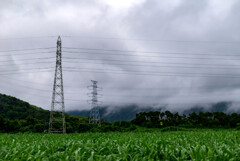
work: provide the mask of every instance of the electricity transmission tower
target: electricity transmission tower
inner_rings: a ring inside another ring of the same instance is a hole
[[[89,102],[91,105],[91,110],[89,119],[89,123],[94,123],[99,125],[101,124],[100,117],[99,108],[98,104],[99,106],[98,96],[99,96],[98,92],[100,88],[97,85],[97,81],[91,80],[92,81],[92,85],[88,87],[90,87],[92,91],[93,92],[89,93],[91,98],[89,101]]]
[[[63,88],[62,63],[62,58],[61,43],[61,39],[59,35],[57,42],[56,61],[55,73],[53,89],[51,107],[50,117],[49,126],[49,132],[52,133],[66,133],[65,115],[64,96]]]

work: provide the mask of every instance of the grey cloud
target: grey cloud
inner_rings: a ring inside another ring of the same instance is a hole
[[[63,46],[74,47],[97,48],[142,51],[156,51],[179,52],[178,56],[186,56],[179,53],[210,53],[206,56],[191,55],[192,58],[212,57],[217,54],[238,54],[239,50],[238,44],[230,43],[213,43],[212,41],[232,42],[239,41],[239,8],[240,2],[236,1],[222,2],[202,0],[194,1],[181,0],[165,1],[150,0],[142,2],[125,9],[115,9],[104,1],[36,1],[32,2],[23,0],[16,3],[3,1],[0,10],[0,34],[2,38],[17,37],[62,35]],[[96,79],[103,88],[103,99],[104,104],[118,105],[122,103],[134,103],[143,105],[170,104],[165,108],[176,109],[186,108],[185,103],[190,107],[195,104],[216,102],[221,101],[238,101],[236,95],[240,94],[239,88],[239,79],[224,78],[194,77],[131,75],[107,73],[95,73],[91,72],[75,73],[64,72],[64,79],[66,98],[83,101],[65,101],[67,110],[89,108],[85,100],[88,99],[86,86],[90,84],[90,79]],[[240,75],[239,69],[219,69],[154,67],[119,65],[115,62],[104,61],[107,59],[121,59],[121,64],[125,61],[146,61],[178,63],[190,64],[211,64],[239,65],[239,57],[234,55],[233,60],[187,59],[160,57],[155,58],[135,56],[130,57],[95,54],[69,54],[63,50],[63,57],[72,57],[101,59],[90,62],[101,64],[83,63],[70,64],[63,60],[63,66],[73,66],[79,68],[106,68],[112,70],[119,70],[123,72],[134,71],[148,71],[176,73],[203,73]],[[39,77],[35,74],[7,76],[12,78],[12,85],[15,89],[2,85],[3,92],[19,97],[49,110],[53,78],[53,73],[39,73]],[[56,46],[56,37],[44,38],[0,40],[0,50]],[[14,83],[15,78],[35,83],[29,85],[33,88],[39,88],[50,91],[49,93],[17,87],[20,82]],[[190,42],[166,41],[141,41],[144,40],[181,40]],[[135,54],[150,56],[158,54],[136,52]],[[46,56],[55,56],[54,49],[52,53],[44,54]],[[208,41],[210,42],[191,42],[191,40]],[[96,37],[108,37],[114,39],[100,39]],[[49,86],[42,86],[36,83],[47,84]],[[63,37],[71,35],[79,37]],[[20,70],[12,66],[8,68]],[[84,60],[74,60],[79,63]],[[3,75],[0,80],[6,80]],[[43,55],[35,55],[30,57],[43,56]],[[7,58],[0,57],[0,61]],[[54,67],[54,58],[51,63]],[[154,65],[165,65],[160,63]],[[66,94],[75,92],[77,94]],[[40,95],[45,97],[35,96]]]

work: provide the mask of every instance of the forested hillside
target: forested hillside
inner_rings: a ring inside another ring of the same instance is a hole
[[[3,95],[5,94],[0,94],[0,132],[47,132],[49,124],[50,111],[31,105],[26,102],[11,96]],[[101,126],[93,124],[88,124],[88,117],[76,116],[72,116],[68,114],[65,114],[66,122],[67,133],[78,132],[84,132],[88,131],[95,132],[118,131],[129,131],[135,129],[134,125],[129,122],[122,122],[119,124],[118,122],[112,123],[107,122],[103,121],[102,122]]]
[[[29,104],[30,103],[21,100],[14,97],[9,96],[1,94],[0,95],[0,116],[1,116],[6,119],[12,120],[19,119],[25,119],[28,117],[32,117],[42,121],[48,121],[49,117],[49,111],[43,109]]]
[[[0,132],[43,132],[48,130],[48,125],[49,121],[50,111],[31,105],[27,102],[26,102],[14,97],[5,95],[4,94],[0,94]],[[73,132],[77,130],[81,123],[85,123],[87,122],[87,118],[83,117],[77,117],[66,114],[65,116],[66,118],[66,122],[67,128],[69,132]]]

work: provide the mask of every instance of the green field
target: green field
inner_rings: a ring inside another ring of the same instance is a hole
[[[232,131],[223,130],[219,131],[203,131],[185,132],[181,131],[173,132],[159,132],[113,133],[94,133],[72,134],[67,134],[63,135],[59,134],[0,134],[0,160],[68,160],[147,160],[217,160],[215,161],[224,160],[240,160],[240,131]]]

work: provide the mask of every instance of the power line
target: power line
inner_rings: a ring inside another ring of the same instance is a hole
[[[105,95],[104,93],[104,96],[113,97],[125,97],[130,98],[134,97],[139,98],[137,97],[142,98],[150,98],[154,99],[164,97],[166,96],[160,96],[154,95],[156,96],[151,95],[153,96],[149,95]],[[189,98],[194,97],[192,98],[197,97],[205,97],[209,98],[209,95],[198,95],[200,94],[196,95],[197,94],[193,95],[191,92],[191,94],[179,95],[175,95],[171,97],[182,97],[186,98],[187,97]],[[211,97],[220,96],[240,96],[240,94],[231,94],[227,93],[229,94],[215,94]],[[203,94],[205,94],[204,92]]]
[[[29,90],[34,90],[38,91],[47,92],[51,93],[51,90],[47,90],[40,88],[42,89],[38,88],[34,88],[28,85],[21,84],[17,84],[17,85],[18,86],[14,86],[14,88],[23,88],[28,90],[31,89]],[[16,83],[9,82],[8,80],[7,82],[2,80],[1,79],[1,83],[7,83],[5,84],[9,85],[9,83],[16,85],[16,84]]]
[[[104,64],[109,65],[117,65],[132,66],[136,66],[151,67],[157,67],[172,68],[195,68],[208,69],[240,69],[240,65],[238,68],[236,67],[227,67],[229,68],[223,67],[213,67],[209,66],[211,67],[207,66],[177,66],[161,65],[150,65],[136,64],[120,63],[112,63],[96,62],[88,62],[84,61],[86,62],[72,61],[65,61],[63,62],[70,63],[74,63],[89,64],[97,64],[106,65]]]
[[[38,73],[43,72],[53,72],[53,70],[47,70],[43,71],[33,71],[23,72],[19,72],[5,73],[0,73],[0,75],[6,75],[19,74],[24,74],[35,73],[36,75],[36,72],[40,72]]]
[[[179,59],[189,59],[204,60],[240,60],[240,59],[232,58],[211,58],[213,57],[208,58],[192,57],[176,56],[149,56],[139,55],[142,57],[153,57],[164,58]],[[110,55],[107,53],[100,53],[98,54],[105,55]],[[121,55],[123,56],[138,56],[136,55]],[[119,55],[121,54],[110,54],[113,55]],[[97,53],[93,53],[91,54],[95,54]],[[84,53],[83,51],[82,53]],[[85,53],[87,53],[86,51]],[[89,52],[88,54],[90,54]]]
[[[22,79],[11,78],[7,76],[5,76],[3,77],[2,78],[10,80],[13,80],[17,82],[31,83],[33,83],[38,85],[47,86],[51,86],[52,88],[52,85],[39,83],[40,82],[36,82],[21,80]]]
[[[27,89],[23,91],[29,90],[36,91],[36,92],[39,91],[46,93],[47,93],[51,94],[52,90],[48,89],[50,90],[45,89],[35,88],[22,84],[18,84],[11,82],[8,81],[8,82],[1,80],[1,83],[5,83],[4,86],[6,86],[6,85],[10,87],[14,87],[14,89],[18,88]],[[75,93],[66,93],[69,94],[77,94]],[[82,96],[85,96],[85,94],[82,94]],[[44,98],[49,98],[47,97],[46,97]],[[15,85],[17,86],[12,86]],[[11,85],[9,84],[13,84]],[[38,94],[37,96],[39,96]],[[29,94],[29,91],[28,92]]]
[[[20,49],[8,50],[0,51],[1,52],[12,52],[25,51],[37,50],[50,49],[54,49],[57,47],[46,47],[44,48],[34,48],[24,49]]]
[[[37,93],[35,93],[29,92],[24,94],[28,94],[31,93],[30,97],[31,96],[35,96],[43,98],[45,98],[49,99],[49,97],[45,95],[35,94]],[[70,101],[75,101],[73,102],[78,101],[79,102],[80,101],[82,102],[85,101],[87,100],[78,100],[80,99],[77,100],[65,98],[65,100]],[[29,98],[28,96],[27,98]]]
[[[145,63],[150,64],[148,63],[152,63],[156,64],[154,63],[161,64],[159,63],[164,64],[175,64],[190,65],[201,65],[206,66],[204,65],[217,66],[240,66],[240,65],[234,65],[230,64],[232,65],[222,64],[204,64],[198,63],[194,64],[188,63],[169,63],[157,61],[158,62],[154,61],[155,62],[151,61],[152,62],[146,61],[135,61],[127,60],[111,59],[102,59],[84,58],[64,57],[64,59],[75,60],[96,60],[103,61],[107,61],[122,62],[120,61],[135,63]]]
[[[40,58],[35,58],[21,59],[14,59],[10,60],[0,61],[1,62],[8,62],[19,61],[32,60],[36,60],[45,59],[49,60],[47,59],[52,59],[55,57],[44,57]]]
[[[231,84],[230,86],[228,85],[208,85],[206,86],[187,86],[171,87],[173,86],[169,87],[157,87],[151,88],[147,87],[143,88],[145,87],[120,87],[119,88],[113,87],[103,87],[106,89],[114,89],[121,90],[119,89],[129,90],[133,89],[134,90],[161,90],[159,89],[163,90],[170,89],[174,90],[179,89],[190,89],[188,90],[200,89],[205,90],[205,88],[211,88],[218,87],[222,87],[222,89],[224,88],[231,87]],[[239,87],[240,89],[240,86]]]
[[[98,74],[103,73],[120,74],[124,74],[134,76],[140,76],[144,75],[149,76],[168,76],[173,77],[171,76],[177,77],[175,76],[182,77],[201,77],[218,78],[228,78],[226,79],[235,78],[240,78],[239,76],[230,76],[218,75],[220,76],[216,75],[187,75],[187,73],[183,74],[184,73],[180,74],[179,73],[171,74],[172,75],[165,73],[167,74],[156,74],[142,73],[126,72],[114,72],[103,70],[105,71],[95,71],[90,69],[88,70],[70,70],[67,69],[63,71],[74,72],[79,72],[79,73],[83,72],[87,72],[100,73]]]
[[[44,86],[48,86],[52,87],[52,85],[40,83],[39,82],[35,82],[23,80],[14,78],[11,78],[7,76],[6,76],[2,77],[2,78],[10,80],[14,80],[18,82],[20,82],[29,83],[27,84],[32,83],[38,85]],[[64,85],[64,87],[72,88],[76,88],[76,86]]]
[[[35,64],[33,65],[38,64],[51,64],[56,62],[33,62],[31,63],[20,63],[14,64],[16,63],[5,64],[1,64],[0,66],[14,66],[15,65],[19,67],[20,66],[25,66],[31,64]]]
[[[170,106],[181,106],[185,105],[188,106],[186,105],[195,106],[205,106],[214,104],[216,103],[193,103],[195,102],[191,103],[160,103],[157,101],[149,103],[143,102],[141,102],[141,104],[142,105],[150,106],[148,105],[163,106],[165,107]],[[114,101],[108,101],[103,103],[105,104],[101,106],[105,106],[111,104],[111,105],[114,104],[120,105],[118,104],[125,105],[135,105],[140,103],[140,102],[133,102],[135,103],[131,102],[126,102],[120,101],[122,102]],[[85,100],[81,100],[77,99],[79,100],[65,98],[66,102],[67,100],[66,104],[68,101],[73,102],[81,102],[81,103],[85,102]],[[42,95],[41,95],[31,94],[31,95],[43,98],[50,98]],[[236,101],[231,100],[233,101],[230,102],[237,103],[239,104],[240,102]],[[28,97],[26,98],[24,99],[26,99],[30,98]]]
[[[154,105],[154,104],[158,106],[166,106],[166,107],[171,105],[172,107],[173,105],[176,106],[181,105],[179,106],[186,105],[196,106],[211,105],[216,103],[160,103],[157,101],[154,102],[149,103],[143,102],[141,102],[141,106],[142,105]],[[122,102],[114,101],[104,101],[105,105],[101,105],[104,106],[106,106],[108,104],[122,104],[127,105],[125,104],[131,105],[135,105],[140,103],[140,102],[135,103],[137,102],[132,103],[134,102],[126,102],[120,101]],[[77,102],[82,102],[83,100],[67,99],[65,100]],[[230,102],[236,103],[240,103],[239,101],[230,100],[232,101]]]
[[[28,39],[32,39],[45,38],[55,38],[59,36],[30,36],[28,37],[12,37],[4,38],[0,38],[0,40],[15,40]]]
[[[47,97],[45,93],[45,95],[42,95],[31,92],[28,91],[27,93],[24,93],[24,95],[28,95],[28,97],[24,99],[34,98],[32,97],[39,98],[39,97],[42,98],[49,99],[48,95]],[[17,96],[19,97],[23,96],[21,95],[22,96]]]
[[[136,88],[130,87],[123,87],[119,88],[113,87],[115,88],[109,87],[103,87],[106,89],[123,89],[132,90],[130,89],[139,90],[152,90],[156,89],[157,90],[161,89],[163,90],[170,89],[174,90],[179,89],[190,89],[188,90],[197,89],[208,88],[219,87],[223,87],[223,85],[213,85],[209,86],[210,85],[206,86],[199,86],[195,87],[189,86],[170,87],[159,87],[151,88],[147,87],[149,88],[137,87]],[[48,84],[44,84],[37,82],[27,81],[14,78],[6,77],[6,76],[2,78],[7,79],[8,79],[8,83],[12,82],[10,81],[21,82],[32,83],[38,85],[48,86],[52,87],[53,86]],[[65,85],[63,86],[68,88],[71,87],[78,88],[76,87],[80,88],[77,86],[65,86]],[[66,93],[70,93],[75,94],[79,92],[68,92]],[[20,84],[18,85],[20,85],[24,84],[22,83]],[[228,87],[230,86],[225,86]],[[28,85],[27,87],[29,87]]]
[[[154,74],[152,73],[159,74],[182,74],[180,75],[192,74],[197,75],[195,74],[201,75],[201,74],[213,76],[237,76],[236,75],[229,74],[221,74],[205,73],[182,73],[170,72],[166,72],[150,71],[139,71],[133,70],[129,70],[126,72],[133,73],[143,73],[145,72],[150,73]],[[64,69],[74,69],[78,70],[78,69],[82,70],[80,69],[87,70],[96,70],[105,71],[122,72],[121,70],[107,69],[91,68],[84,68],[68,67],[64,67]],[[240,78],[240,75],[237,75],[238,77],[239,76]]]
[[[137,75],[160,76],[170,76],[193,77],[206,77],[229,78],[240,78],[240,75],[226,74],[203,73],[182,73],[170,72],[148,71],[137,71],[135,70],[125,71],[109,69],[84,68],[70,67],[64,67],[64,71],[71,72],[83,72],[106,73],[120,74]],[[161,57],[163,56],[156,55],[145,55],[129,54],[125,54],[119,53],[121,54],[106,53],[107,51],[116,52],[139,52],[137,51],[112,50],[100,49],[102,50],[96,49],[82,48],[80,49],[82,50],[90,50],[105,51],[100,53],[94,52],[96,53],[90,52],[83,52],[65,51],[68,53],[78,53],[95,54],[106,55],[131,56],[154,57]],[[0,71],[1,72],[0,75],[4,74],[8,75],[12,74],[31,73],[31,70],[34,70],[34,73],[43,72],[54,72],[47,69],[54,69],[51,67],[49,68],[45,67],[43,68],[36,68],[22,69],[21,71],[11,70]],[[122,61],[127,62],[150,63],[162,63],[160,62],[147,62],[123,60],[109,59],[101,59],[83,58],[79,58],[67,57],[64,59],[79,59],[90,60],[111,61],[120,62]],[[151,98],[155,96],[141,96],[133,95],[129,96],[125,95],[107,95],[105,96],[114,97],[130,97],[128,98],[135,97],[146,97]],[[37,50],[48,49],[46,48],[34,48],[36,49],[31,49],[11,50],[5,51],[6,52],[32,51]],[[218,58],[204,58],[182,57],[176,56],[178,57],[169,57],[167,58],[172,58],[195,59],[208,59],[206,60],[213,59],[220,59]],[[52,53],[49,50],[48,52],[42,51],[44,52],[18,53],[20,54],[12,53],[10,54],[19,55],[24,55],[42,53]],[[19,59],[19,61],[24,60],[47,59],[56,58],[54,57],[50,57],[52,58],[47,57],[49,58]],[[202,68],[206,67],[204,65],[212,65],[216,68],[216,64],[201,64],[204,66],[200,67]],[[167,52],[163,54],[185,54],[183,53],[175,53]],[[228,59],[223,58],[219,60],[240,60],[238,59]],[[47,92],[50,90],[46,90],[32,89],[33,90],[45,91]],[[192,97],[189,95],[178,96],[181,97]],[[196,55],[198,55],[195,53],[184,53],[189,55],[191,54]],[[139,64],[135,66],[147,66],[147,65]],[[163,53],[161,52],[147,52],[150,53]],[[183,66],[182,67],[189,68],[193,68],[195,67],[191,67]],[[208,54],[200,53],[200,54],[209,56]],[[208,97],[206,96],[194,96],[197,97]],[[81,48],[72,48],[70,49],[79,49]],[[22,85],[26,88],[29,86]],[[149,66],[154,67],[154,65],[148,65]],[[67,99],[65,100],[69,100],[73,101],[72,99]],[[1,56],[9,56],[7,55],[0,55]],[[121,65],[127,65],[122,63],[121,63]],[[180,63],[185,65],[187,65],[184,63]],[[236,56],[240,56],[240,55],[233,55]],[[7,61],[1,61],[4,62],[9,62]],[[157,96],[156,96],[158,98],[162,98]],[[224,56],[222,55],[217,55],[220,56]],[[228,55],[223,55],[226,56],[230,56]],[[216,96],[220,96],[218,95],[213,95]],[[16,60],[12,60],[10,61],[14,61]],[[160,66],[158,67],[162,67],[164,66]],[[1,51],[0,52],[4,52],[4,51]],[[146,50],[145,53],[147,53]],[[230,94],[225,94],[228,95]]]
[[[35,52],[31,53],[33,52],[29,53],[22,53],[14,54],[14,56],[25,55],[30,55],[43,54],[49,53],[53,53],[56,51],[51,51],[47,52]],[[3,56],[13,56],[11,54],[13,53],[10,54],[0,55],[0,57]]]
[[[161,96],[157,96],[141,95],[143,96],[135,95],[127,95],[129,96],[123,95],[105,95],[109,97],[113,97],[126,98],[124,97],[131,98],[144,98],[142,97],[147,98],[151,98],[154,99],[163,97]],[[202,98],[206,97],[209,98],[209,96],[197,95],[179,95],[175,96],[172,97],[185,97],[192,98],[190,97],[195,98]],[[67,98],[64,100],[83,102],[81,101],[86,101],[85,99],[81,100],[79,99],[75,99]],[[225,95],[221,94],[222,95],[217,94],[219,95],[213,95],[216,96],[239,96],[240,94],[229,94],[229,93]],[[46,98],[50,98],[45,96],[46,95],[42,95],[36,94],[34,93],[35,94],[31,94],[31,96],[40,96]],[[40,89],[28,88],[26,89],[32,89],[37,91]],[[50,89],[49,91],[40,90],[40,91],[49,92],[51,93]],[[32,92],[27,91],[29,92],[27,93],[32,93]],[[85,95],[80,95],[83,96]],[[7,85],[9,85],[8,83]],[[19,87],[18,85],[17,87]]]
[[[43,98],[47,99],[45,98],[49,99],[49,97],[45,95],[35,94],[37,93],[27,92],[29,93],[24,93],[28,95],[30,93],[32,94],[30,96],[25,99],[27,99],[32,96],[35,96]],[[64,100],[71,101],[76,101],[76,100],[68,99],[68,98]],[[77,100],[78,101],[86,101],[84,100]]]
[[[240,42],[240,41],[225,41],[207,40],[185,40],[167,39],[150,39],[134,38],[130,38],[112,37],[108,37],[84,36],[77,36],[69,35],[65,35],[60,37],[69,38],[87,39],[98,39],[115,40],[131,41],[135,41],[156,42],[168,42],[185,43],[204,43],[221,44],[234,44],[238,45]],[[59,36],[55,35],[50,35],[48,36],[37,36],[19,37],[14,37],[4,38],[0,38],[0,40],[6,40],[31,39],[48,38],[56,38]]]
[[[33,68],[21,69],[19,72],[31,70],[43,70],[50,69],[54,69],[54,67],[45,67],[43,68]],[[18,71],[14,70],[5,70],[1,71],[0,69],[0,73],[4,72],[2,73],[9,72],[13,72],[11,71],[16,72]]]
[[[191,86],[187,86],[171,87],[157,87],[153,88],[145,87],[147,88],[139,87],[134,88],[132,87],[123,87],[119,88],[113,87],[103,87],[106,89],[119,89],[117,90],[121,89],[130,90],[132,89],[137,90],[152,90],[156,89],[157,90],[161,89],[163,90],[170,89],[174,90],[179,89],[190,89],[188,90],[197,89],[208,88],[219,87],[223,87],[223,85],[213,85],[209,86],[209,85],[207,86],[199,86],[195,87]],[[20,84],[29,83],[27,84],[32,83],[38,85],[46,86],[50,87],[48,86],[52,87],[52,85],[39,83],[40,82],[35,82],[23,80],[14,78],[10,78],[10,77],[5,76],[1,78],[6,79],[8,79],[9,81],[22,82],[24,82]],[[71,88],[71,87],[76,88],[78,87],[79,89],[79,86],[72,86],[64,85],[64,87]],[[76,93],[78,92],[74,92],[72,93]],[[230,86],[225,86],[228,87]]]
[[[146,99],[144,98],[153,99],[159,98],[163,98],[166,96],[160,96],[154,95],[156,96],[143,95],[139,96],[141,95],[105,95],[104,93],[104,96],[111,97],[127,98],[142,98]],[[191,97],[193,98],[198,97],[196,98],[200,98],[204,97],[209,98],[209,95],[197,95],[187,94],[185,95],[180,95],[170,96],[173,97],[180,97],[180,98],[182,97],[187,98],[185,97],[191,98]],[[240,94],[227,94],[223,95],[214,95],[211,97],[220,96],[240,96]],[[83,94],[82,96],[84,96]]]
[[[147,54],[152,53],[166,55],[196,55],[215,56],[223,57],[224,56],[235,56],[239,57],[240,55],[240,54],[230,55],[215,54],[211,53],[204,53],[182,52],[178,52],[160,51],[143,51],[125,50],[121,50],[115,49],[117,50],[111,49],[105,49],[87,48],[72,48],[66,47],[64,52],[73,53],[79,53],[95,54],[108,55],[112,55],[129,56],[136,56],[153,57],[161,57],[158,55],[148,55],[130,54],[123,54],[126,53],[145,53]],[[104,51],[104,53],[96,52],[92,52],[92,50],[95,51]],[[72,49],[79,50],[81,51],[72,51],[68,49]],[[116,53],[108,53],[110,52],[118,52]],[[88,51],[83,51],[86,50]],[[90,53],[89,51],[90,49]]]
[[[34,88],[28,85],[23,84],[18,82],[18,81],[13,82],[4,80],[1,79],[1,83],[7,83],[5,84],[9,85],[9,83],[17,86],[14,86],[14,88],[23,88],[29,90],[29,89],[32,90],[39,91],[43,92],[50,93],[53,91],[49,89],[38,88],[35,88],[34,86]],[[65,94],[81,94],[78,92],[65,92]],[[86,93],[82,93],[82,96],[86,95],[84,94]],[[52,85],[47,85],[48,87],[48,88]],[[9,79],[12,80],[16,80],[14,79]]]
[[[146,96],[142,95],[144,96],[131,95],[127,96],[123,95],[105,95],[108,96],[112,97],[110,96],[117,97],[115,96],[120,97],[127,97],[131,98],[134,97],[138,97],[142,98],[142,97],[146,98],[144,97],[148,98],[152,98],[154,96]],[[200,98],[204,97],[208,97],[210,96],[195,95],[180,95],[178,96],[174,96],[177,97],[196,97]],[[36,96],[45,98],[49,98],[44,95],[41,95],[37,94],[33,93],[35,94],[31,94],[32,97],[33,95]],[[75,101],[79,102],[81,101],[81,102],[85,100],[81,100],[70,99],[66,98],[68,99],[64,99],[70,101]],[[230,93],[226,94],[227,95],[240,96],[237,94],[228,94]],[[161,96],[155,96],[155,98],[161,98]],[[224,96],[226,95],[221,95],[217,94],[219,95],[213,95],[216,96]],[[28,88],[28,86],[23,87],[25,88],[26,87],[27,89],[31,89],[33,88]],[[40,89],[33,89],[38,91]],[[105,102],[107,103],[111,103],[111,102]],[[117,102],[113,102],[112,103],[116,103]],[[12,87],[11,84],[10,86]],[[119,102],[122,103],[124,102]],[[7,85],[9,85],[8,83]],[[19,87],[18,85],[17,87]],[[47,92],[49,92],[48,90]],[[172,103],[171,105],[173,105]]]
[[[123,54],[119,54],[103,53],[98,53],[82,52],[72,52],[66,51],[69,53],[81,53],[94,54],[109,55],[114,55],[129,56],[136,56],[151,57],[158,57],[173,58],[189,59],[208,59],[206,60],[212,59],[217,60],[215,59],[222,60],[239,60],[235,58],[230,59],[222,58],[223,59],[217,58],[202,58],[186,57],[178,57],[180,56],[176,57],[162,56],[153,56],[139,55],[135,55]],[[52,53],[55,51],[51,51],[49,52],[41,52],[29,53],[25,53],[15,54],[18,55],[26,55],[30,54],[45,53]],[[66,59],[88,59],[90,58],[69,58],[69,57]],[[7,55],[0,55],[1,56],[9,56]],[[108,60],[115,61],[111,59],[110,59],[106,59]],[[90,59],[92,60],[99,60],[97,59]],[[153,62],[148,62],[151,63],[155,63]],[[156,62],[159,63],[161,62]],[[208,64],[211,65],[213,64]],[[238,56],[240,56],[239,54]],[[135,60],[134,62],[136,62]]]
[[[128,38],[112,37],[99,37],[83,36],[78,36],[77,36],[66,35],[61,37],[70,38],[89,39],[101,39],[112,40],[116,40],[133,41],[144,41],[161,42],[169,42],[186,43],[205,43],[222,44],[234,44],[238,45],[240,42],[238,41],[218,41],[202,40],[182,40],[166,39],[148,39],[132,38]]]

